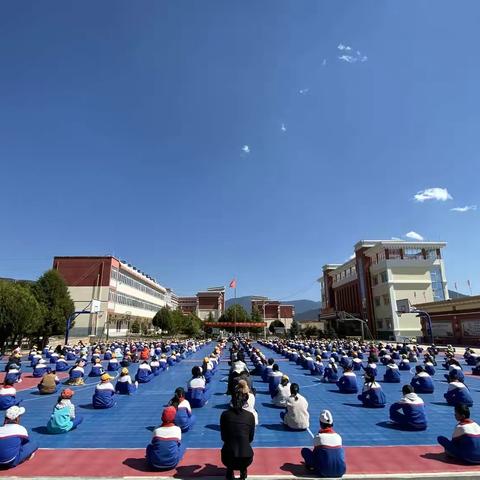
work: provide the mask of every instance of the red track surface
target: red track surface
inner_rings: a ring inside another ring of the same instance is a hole
[[[10,475],[28,477],[42,476],[69,477],[89,476],[94,477],[149,476],[155,475],[144,462],[144,449],[113,449],[63,450],[39,450],[33,459],[8,472]],[[460,465],[450,461],[443,453],[442,447],[437,446],[406,446],[402,447],[346,447],[348,474],[395,474],[455,472],[476,471],[480,472],[480,466]],[[249,469],[250,475],[305,475],[299,448],[257,448],[255,452],[255,461]],[[175,478],[212,477],[224,476],[225,471],[220,460],[220,449],[197,449],[187,451],[183,460],[175,470],[158,474]]]
[[[37,386],[42,379],[34,377],[30,374],[23,374],[22,377],[22,383],[15,383],[15,389],[18,391],[26,390]],[[68,378],[68,372],[59,372],[57,375],[60,380]],[[0,373],[0,383],[3,383],[5,373]]]

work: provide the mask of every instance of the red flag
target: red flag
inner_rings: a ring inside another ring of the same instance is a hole
[[[236,279],[234,279],[230,282],[229,287],[232,288],[236,288],[237,284]]]

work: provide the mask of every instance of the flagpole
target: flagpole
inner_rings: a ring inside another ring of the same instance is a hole
[[[235,280],[234,297],[235,298],[234,305],[234,333],[236,336],[236,315],[237,307],[236,309],[237,304],[236,285],[236,278]]]

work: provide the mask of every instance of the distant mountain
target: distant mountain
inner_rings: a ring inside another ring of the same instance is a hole
[[[300,300],[283,301],[280,303],[284,304],[293,305],[295,309],[296,318],[305,312],[311,311],[316,309],[317,311],[320,307],[320,301],[316,302],[311,300],[302,299]],[[240,305],[248,311],[246,312],[250,312],[251,306],[251,302],[252,296],[243,296],[236,299],[228,299],[226,302],[226,309],[235,303]]]
[[[316,309],[308,310],[306,311],[295,315],[295,320],[301,323],[304,322],[312,321],[316,321],[318,320],[318,316],[320,312],[320,308],[314,308]]]

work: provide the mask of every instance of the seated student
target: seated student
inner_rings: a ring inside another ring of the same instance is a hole
[[[75,366],[72,367],[69,372],[69,378],[66,384],[71,385],[83,385],[84,383],[84,372],[85,360],[81,359],[76,362]]]
[[[425,354],[424,361],[424,366],[425,370],[430,376],[434,376],[436,371],[435,369],[435,365],[434,360],[429,354]]]
[[[449,373],[444,375],[448,382],[450,374],[453,372],[455,373],[458,380],[462,382],[464,381],[464,374],[461,367],[459,363],[456,359],[453,358],[449,360]]]
[[[357,352],[353,352],[352,355],[352,359],[353,371],[361,371],[362,367],[362,361]]]
[[[60,355],[56,363],[55,368],[56,372],[60,372],[67,371],[69,368],[69,366],[66,360],[65,359],[64,355]]]
[[[176,363],[177,356],[175,351],[174,350],[168,358],[167,357],[167,362],[169,366],[174,366]]]
[[[290,395],[290,384],[288,376],[283,375],[281,379],[280,383],[277,388],[276,394],[273,398],[273,404],[277,407],[286,407],[287,401]]]
[[[52,394],[57,392],[60,380],[57,376],[55,371],[50,371],[45,374],[40,382],[37,387],[39,391],[39,393],[43,395],[48,394]]]
[[[275,363],[273,358],[269,358],[265,369],[262,374],[262,379],[264,382],[268,382],[268,379],[271,373],[274,362]]]
[[[324,366],[320,355],[316,355],[316,360],[314,364],[314,368],[311,372],[312,375],[316,375],[321,376],[324,374]]]
[[[396,423],[401,429],[408,430],[425,430],[427,427],[427,420],[425,412],[425,408],[423,400],[415,394],[411,385],[404,385],[402,389],[403,397],[397,402],[390,406],[390,420]]]
[[[44,359],[40,359],[36,366],[34,367],[32,375],[36,378],[41,378],[46,373],[49,368]]]
[[[214,374],[214,370],[213,363],[211,362],[209,357],[204,357],[202,365],[202,372],[205,379],[206,383],[210,383],[211,380]]]
[[[423,366],[419,365],[415,366],[416,374],[412,379],[411,384],[414,389],[415,393],[425,393],[427,394],[434,393],[434,384],[433,380],[430,376],[425,370]]]
[[[34,453],[38,448],[37,444],[29,439],[28,431],[24,427],[20,425],[20,418],[25,412],[25,407],[13,406],[6,410],[4,424],[0,428],[0,469],[8,469],[16,466],[33,457]]]
[[[470,419],[470,410],[468,406],[460,404],[455,405],[455,418],[458,422],[453,432],[452,441],[440,435],[437,440],[444,449],[447,455],[463,462],[475,464],[480,464],[480,428],[477,423]]]
[[[98,357],[93,361],[95,362],[92,366],[90,373],[87,375],[90,377],[101,377],[105,372],[105,371],[101,363],[101,361],[99,357]]]
[[[162,354],[159,360],[160,365],[160,369],[164,371],[164,370],[168,370],[169,367],[168,364],[166,356],[166,354]]]
[[[406,355],[404,354],[403,353],[399,366],[399,370],[402,371],[410,371],[410,363]]]
[[[115,399],[115,389],[110,381],[112,378],[108,373],[104,373],[100,378],[101,380],[100,384],[97,385],[94,392],[92,400],[93,407],[96,409],[103,409],[112,408],[116,404]]]
[[[341,378],[338,380],[337,385],[341,393],[357,393],[358,391],[357,378],[353,370],[351,365],[349,365],[344,368],[344,372]]]
[[[5,379],[3,385],[0,389],[0,410],[7,410],[11,407],[20,404],[21,400],[16,400],[16,390],[14,386],[14,382],[9,379]]]
[[[36,352],[32,352],[32,354],[30,357],[30,367],[34,368],[42,358],[42,354],[37,351]]]
[[[385,407],[386,403],[386,397],[379,383],[376,382],[374,377],[370,376],[366,373],[364,386],[361,394],[357,398],[362,402],[364,407],[371,408],[381,408]]]
[[[272,371],[270,376],[269,377],[269,392],[272,399],[276,394],[277,388],[280,383],[281,379],[283,375],[279,368],[278,364],[275,363],[272,367]]]
[[[290,387],[290,394],[286,404],[286,412],[281,412],[280,415],[284,425],[289,429],[294,430],[306,430],[309,425],[309,421],[308,402],[303,396],[299,394],[299,385],[293,382]]]
[[[414,351],[410,351],[408,355],[408,359],[410,363],[416,363],[418,359],[416,353]]]
[[[479,357],[477,357],[475,366],[476,367],[472,368],[472,375],[480,375],[480,355]]]
[[[376,377],[377,375],[377,366],[374,360],[374,356],[370,356],[366,367],[363,367],[366,374],[368,374],[371,376]]]
[[[333,430],[333,416],[329,410],[323,410],[320,415],[320,431],[315,436],[313,440],[314,449],[302,448],[301,453],[304,460],[307,470],[314,472],[317,477],[337,478],[342,477],[346,471],[346,467],[344,451],[342,445],[342,437]]]
[[[75,407],[71,400],[74,394],[73,390],[67,388],[62,391],[57,401],[47,425],[47,431],[52,434],[57,434],[66,433],[71,430],[76,428],[83,421],[83,417],[75,415]]]
[[[56,364],[56,363],[59,358],[60,354],[56,352],[52,352],[47,358],[49,358],[49,363],[52,364]]]
[[[154,430],[151,443],[147,446],[146,453],[146,457],[147,461],[152,468],[156,470],[169,470],[175,468],[182,458],[184,454],[186,447],[181,441],[181,429],[177,426],[174,423],[177,412],[173,406],[168,406],[163,410],[162,417],[162,425]]]
[[[400,383],[401,379],[399,368],[393,359],[392,358],[386,366],[384,377],[384,382],[387,383]]]
[[[154,376],[158,376],[160,373],[160,362],[159,362],[157,357],[156,356],[151,360],[150,365],[151,369]]]
[[[338,374],[338,368],[333,358],[330,358],[328,363],[324,370],[324,375],[322,381],[325,383],[337,383],[339,377]]]
[[[448,389],[444,396],[448,404],[453,406],[461,404],[465,405],[469,407],[473,406],[473,399],[468,388],[463,382],[458,379],[455,371],[453,371],[449,374],[448,381]]]
[[[146,360],[144,360],[139,366],[137,371],[136,373],[135,380],[139,383],[147,383],[151,381],[154,377],[155,376],[152,371],[150,366]]]
[[[21,369],[19,365],[15,363],[12,363],[6,367],[5,381],[6,379],[14,381],[12,382],[14,383],[18,383],[22,382],[21,375]]]
[[[182,387],[178,387],[175,391],[174,397],[170,400],[169,405],[174,407],[176,410],[176,414],[174,423],[179,427],[183,433],[189,431],[193,426],[195,422],[195,416],[192,412],[190,404],[185,397],[185,392]]]
[[[119,362],[115,353],[112,353],[111,358],[108,360],[107,369],[108,372],[114,372],[118,371],[121,367]]]
[[[115,393],[123,395],[128,395],[132,394],[136,392],[138,387],[138,382],[132,382],[131,376],[130,376],[128,368],[122,368],[120,375],[116,383],[115,388]]]
[[[205,380],[203,377],[201,368],[198,366],[194,366],[192,369],[192,377],[189,381],[187,386],[188,390],[186,396],[190,403],[193,408],[201,408],[207,403],[208,399]]]

